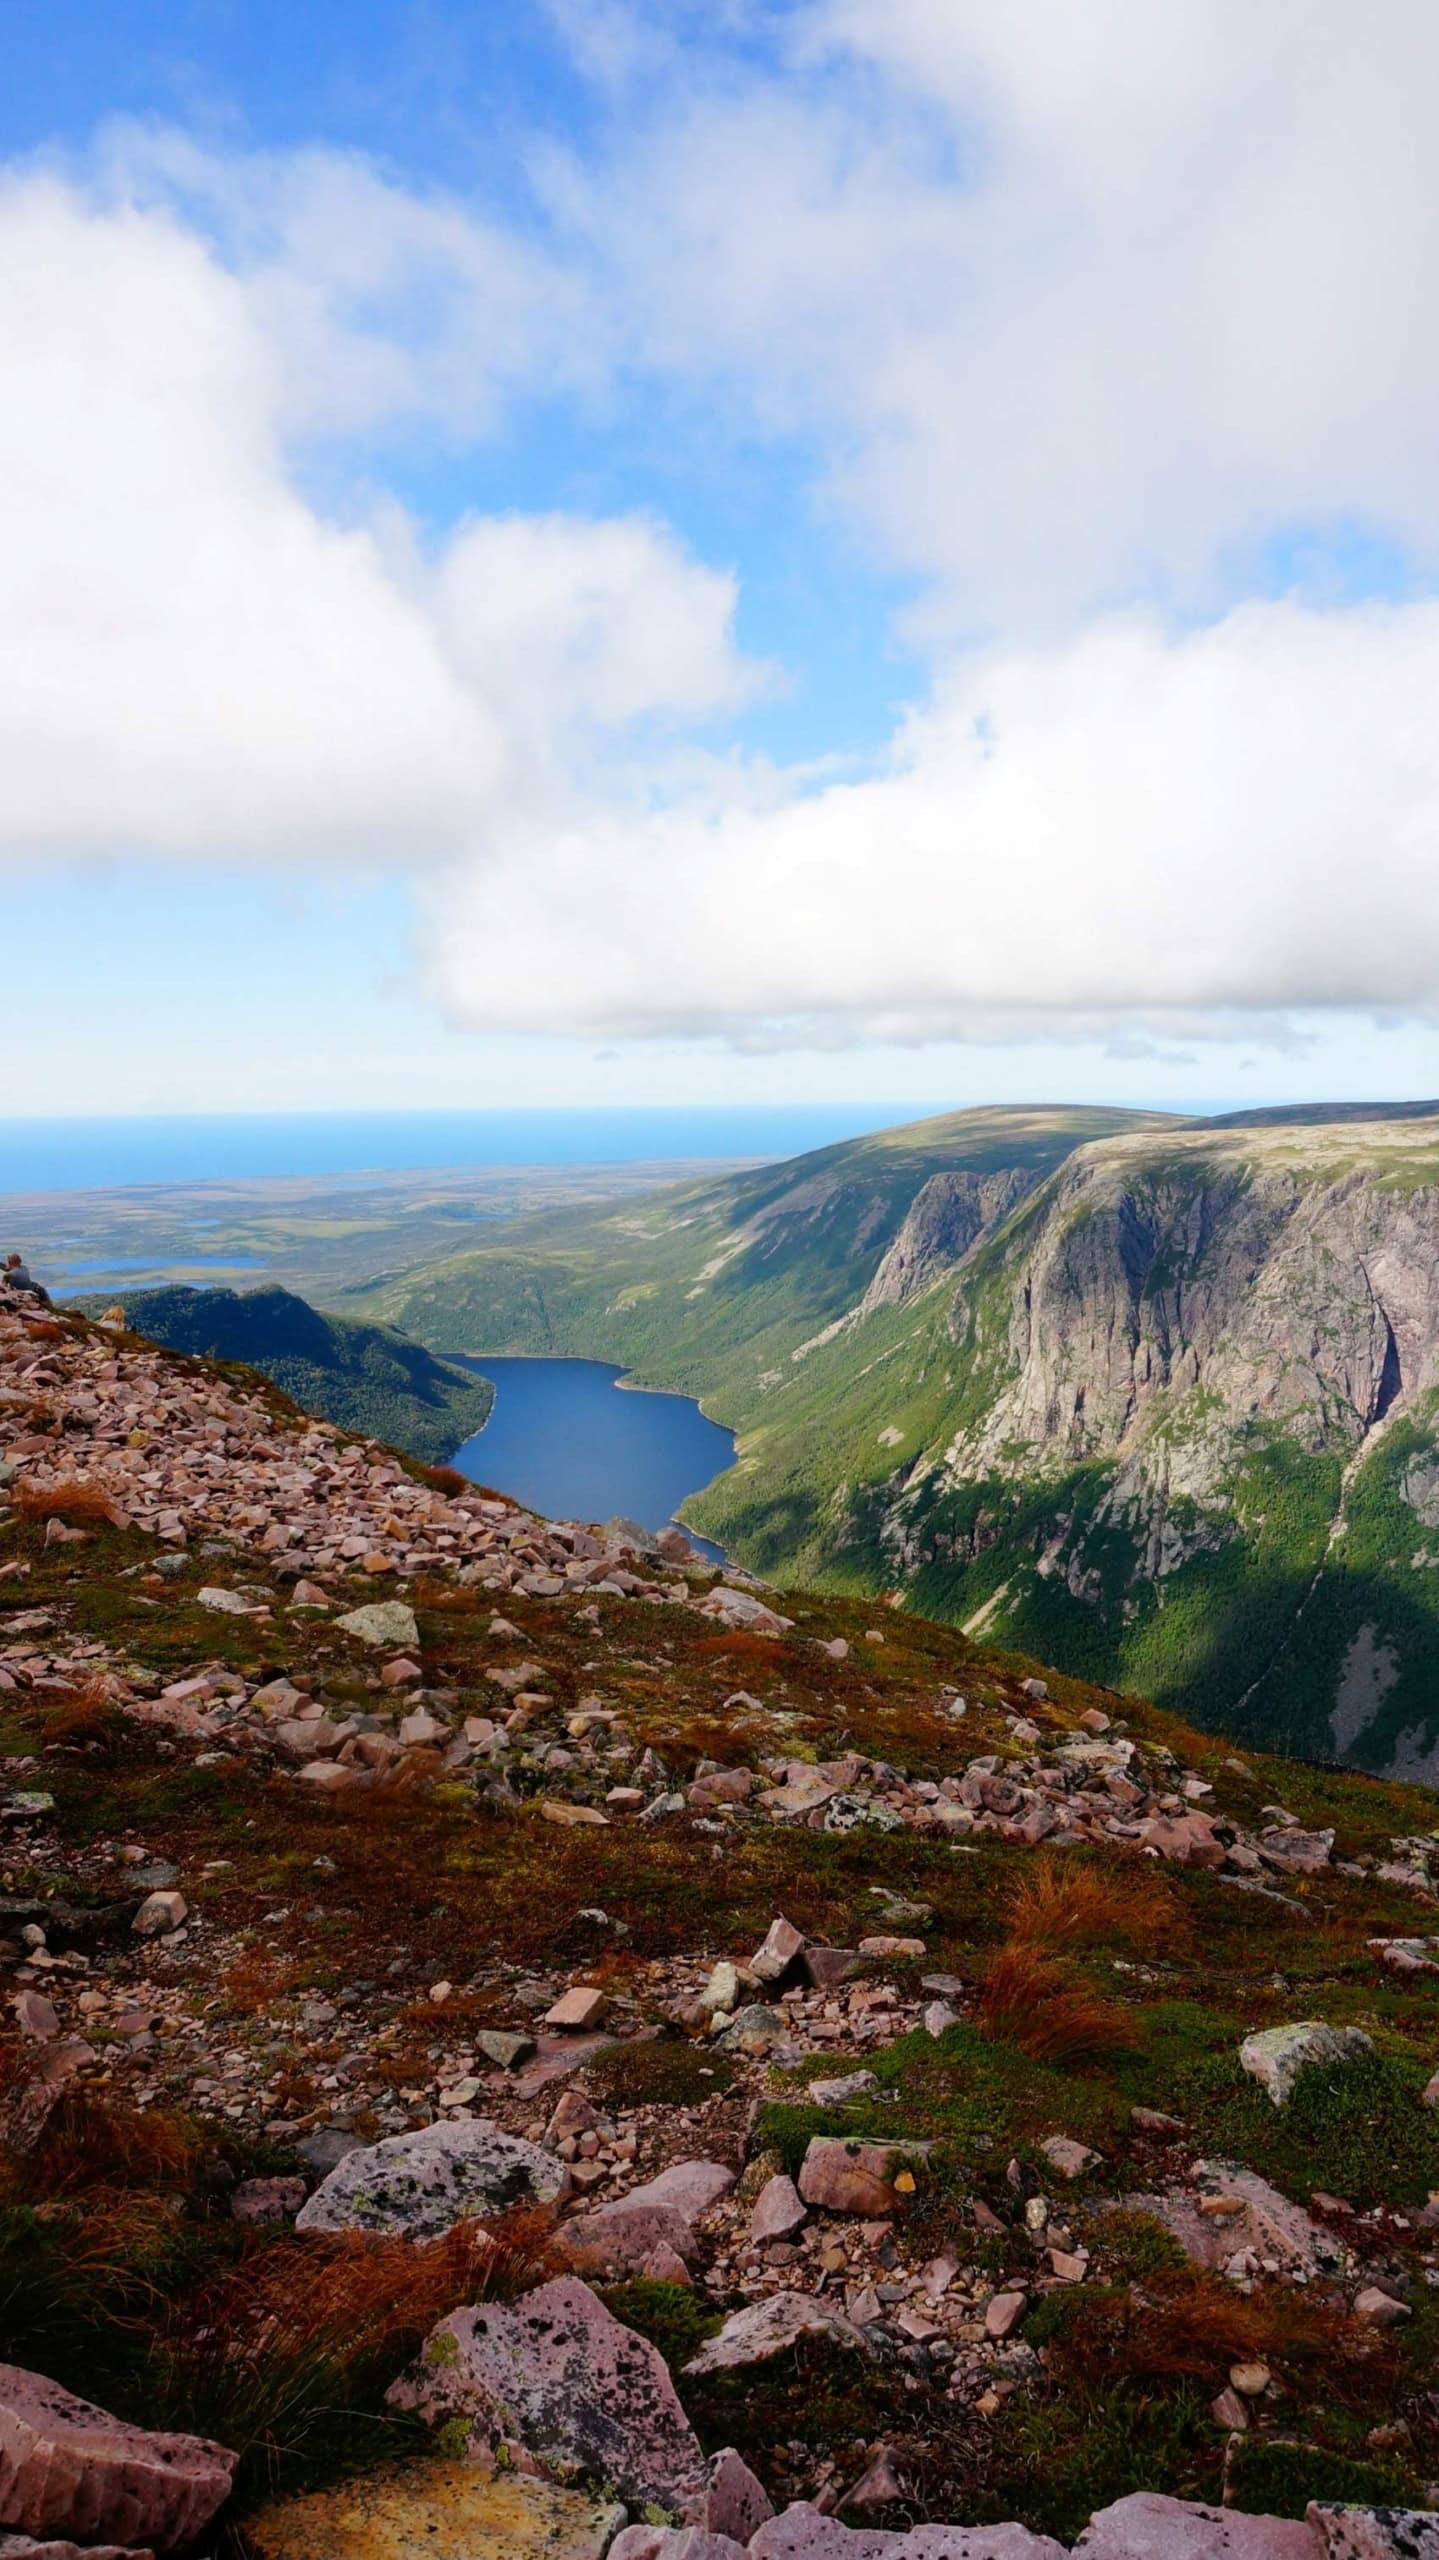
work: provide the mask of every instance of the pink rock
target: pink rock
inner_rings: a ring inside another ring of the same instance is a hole
[[[774,2513],[772,2504],[760,2481],[735,2448],[726,2448],[711,2458],[704,2521],[711,2533],[731,2535],[738,2541],[745,2544]]]
[[[847,2527],[809,2502],[797,2502],[762,2526],[749,2543],[749,2560],[889,2560],[903,2538],[895,2532]]]
[[[670,2250],[686,2269],[697,2248],[691,2220],[674,2206],[635,2203],[623,2197],[568,2222],[555,2237],[556,2252],[575,2273],[590,2275],[637,2274],[652,2256]]]
[[[188,1908],[184,1895],[177,1890],[151,1892],[146,1896],[132,1922],[133,1932],[144,1939],[169,1933],[183,1925],[188,1915]]]
[[[43,2539],[78,2535],[88,2542],[117,2538],[126,2545],[148,2542],[164,2553],[180,2548],[197,2536],[227,2498],[237,2457],[219,2445],[186,2435],[153,2433],[126,2424],[32,2371],[0,2365],[0,2523]]]
[[[903,2153],[894,2146],[839,2137],[814,2136],[807,2149],[797,2185],[804,2202],[833,2211],[883,2219],[894,2212],[899,2201],[892,2181],[903,2164]]]
[[[889,2560],[1069,2560],[1058,2543],[1013,2521],[993,2526],[921,2525],[896,2538]]]
[[[749,2235],[752,2241],[761,2242],[787,2239],[808,2220],[807,2208],[794,2183],[787,2175],[777,2174],[769,2179],[756,2202],[751,2218]]]
[[[750,1969],[761,1982],[772,1985],[778,1983],[804,1950],[804,1940],[800,1932],[781,1916],[774,1919],[761,1945],[751,1960]]]
[[[639,2270],[640,2275],[652,2281],[692,2285],[691,2272],[684,2258],[672,2248],[661,2242],[642,2263]]]
[[[663,2359],[650,2343],[622,2325],[578,2278],[562,2276],[508,2306],[489,2303],[453,2312],[432,2332],[413,2372],[391,2387],[390,2404],[417,2411],[434,2426],[459,2418],[481,2434],[493,2432],[520,2441],[554,2476],[602,2478],[624,2501],[693,2513],[705,2491],[705,2462]]]
[[[586,1986],[575,1986],[565,1992],[544,2016],[543,2024],[552,2029],[567,2032],[582,2032],[597,2026],[606,2014],[608,2003],[605,1993],[599,1989]]]
[[[33,1989],[24,1988],[14,1997],[13,2006],[17,2024],[22,2034],[33,2041],[48,2042],[59,2035],[60,2027],[58,2014],[50,2000]]]
[[[985,2312],[985,2330],[990,2339],[1002,2340],[1009,2337],[1022,2321],[1027,2307],[1028,2297],[1023,2291],[1009,2290],[992,2295]]]
[[[831,2303],[793,2290],[766,2296],[729,2315],[719,2333],[707,2341],[683,2369],[692,2376],[743,2369],[767,2362],[789,2351],[802,2336],[817,2335],[836,2345],[867,2354],[873,2352],[862,2331]]]
[[[707,2211],[734,2187],[736,2174],[732,2169],[712,2161],[696,2160],[676,2163],[642,2186],[631,2191],[626,2201],[667,2205],[683,2212],[692,2219]]]
[[[735,2183],[735,2173],[717,2162],[679,2162],[649,2182],[571,2222],[560,2235],[560,2249],[569,2264],[579,2272],[638,2272],[654,2251],[667,2250],[687,2264],[696,2251],[693,2221],[726,2194]]]
[[[745,2545],[729,2536],[698,2527],[669,2528],[642,2525],[626,2527],[610,2547],[609,2560],[747,2560]]]
[[[1147,2491],[1124,2497],[1094,2516],[1074,2547],[1084,2560],[1316,2560],[1315,2537],[1308,2524],[1185,2502]]]
[[[386,1663],[381,1670],[380,1677],[383,1684],[392,1687],[409,1685],[423,1681],[423,1671],[421,1666],[408,1657],[401,1656]]]

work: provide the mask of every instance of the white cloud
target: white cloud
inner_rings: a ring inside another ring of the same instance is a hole
[[[671,813],[558,831],[541,846],[518,834],[494,866],[447,884],[434,912],[437,988],[454,1018],[492,1027],[828,1041],[1092,1037],[1108,1027],[1195,1038],[1248,1021],[1258,1036],[1284,1037],[1287,1016],[1305,1008],[1439,1015],[1439,603],[1324,614],[1289,604],[1254,604],[1179,640],[1144,616],[1115,617],[1066,642],[966,662],[909,727],[889,773],[798,797],[782,809]]]
[[[319,857],[421,862],[474,843],[501,812],[550,798],[564,772],[567,729],[582,746],[647,714],[696,716],[734,702],[744,682],[731,642],[732,582],[690,561],[663,527],[639,519],[606,524],[564,517],[463,525],[431,560],[396,513],[344,530],[324,520],[296,489],[281,440],[290,405],[288,353],[265,327],[266,306],[168,213],[84,197],[43,176],[0,188],[0,845],[0,858],[149,855],[288,863]]]
[[[561,212],[608,262],[610,291],[648,362],[718,388],[747,419],[814,436],[829,497],[888,561],[920,574],[950,631],[1058,628],[1077,614],[1171,587],[1212,607],[1226,558],[1288,525],[1355,517],[1439,558],[1439,350],[1430,284],[1439,252],[1439,173],[1429,133],[1439,65],[1439,19],[1426,0],[1387,0],[1358,12],[1345,0],[1112,0],[1090,9],[1052,0],[815,0],[786,19],[793,47],[785,67],[687,84],[605,166],[570,169]]]

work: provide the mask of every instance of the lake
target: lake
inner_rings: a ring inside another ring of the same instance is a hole
[[[622,1515],[655,1532],[672,1522],[680,1504],[734,1462],[734,1434],[706,1417],[692,1398],[677,1394],[621,1387],[622,1370],[604,1362],[572,1358],[475,1356],[464,1363],[494,1383],[495,1403],[486,1426],[457,1449],[451,1462],[461,1472],[550,1517],[595,1522]],[[687,1530],[695,1545],[715,1562],[723,1562],[722,1550]]]

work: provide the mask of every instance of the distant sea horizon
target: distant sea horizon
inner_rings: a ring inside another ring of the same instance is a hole
[[[872,1103],[495,1109],[455,1111],[246,1113],[0,1120],[0,1194],[38,1193],[259,1179],[350,1177],[491,1167],[592,1165],[677,1160],[787,1157],[965,1105],[955,1100]],[[1191,1112],[1217,1112],[1234,1106],[1212,1099],[1186,1106]]]
[[[170,1115],[0,1120],[0,1193],[27,1193],[254,1179],[349,1177],[476,1168],[610,1164],[685,1159],[782,1158],[952,1106],[921,1101],[914,1104],[679,1106],[506,1110]]]

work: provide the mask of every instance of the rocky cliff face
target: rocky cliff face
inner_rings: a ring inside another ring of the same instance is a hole
[[[948,1271],[959,1269],[974,1250],[1033,1188],[1039,1176],[1031,1169],[1012,1168],[988,1176],[966,1171],[936,1173],[921,1187],[896,1237],[878,1266],[860,1307],[863,1314],[881,1306],[902,1305],[922,1294]]]
[[[1439,1557],[1428,1513],[1439,1515],[1439,1123],[1388,1130],[1184,1132],[1164,1139],[1124,1138],[1080,1149],[1002,1229],[967,1252],[947,1310],[954,1424],[908,1460],[870,1523],[895,1577],[934,1598],[934,1578],[958,1579],[985,1634],[1030,1638],[1041,1620],[1053,1650],[1120,1679],[1139,1672],[1198,1710],[1296,1741],[1439,1777],[1433,1696],[1439,1668]],[[922,1193],[865,1302],[902,1304],[947,1213],[952,1236],[980,1204],[929,1202]],[[1069,1645],[1055,1640],[1067,1604]]]

